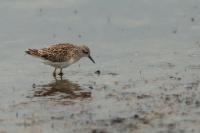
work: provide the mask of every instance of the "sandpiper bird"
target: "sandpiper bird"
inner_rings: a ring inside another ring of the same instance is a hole
[[[56,71],[58,67],[60,70],[60,71],[59,75],[62,76],[63,74],[62,69],[67,67],[72,64],[76,62],[83,57],[88,57],[94,64],[95,62],[91,56],[90,55],[90,51],[88,47],[84,45],[81,45],[79,46],[67,43],[65,44],[56,44],[51,46],[47,48],[37,49],[29,49],[26,51],[25,52],[30,55],[43,59],[43,63],[54,67],[55,69],[53,73],[53,76],[56,76]]]

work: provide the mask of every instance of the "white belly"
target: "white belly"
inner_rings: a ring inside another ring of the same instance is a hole
[[[43,61],[44,64],[48,65],[59,68],[65,68],[78,61],[79,59],[76,60],[72,59],[70,60],[69,60],[65,62],[53,62],[46,60]]]
[[[47,60],[42,62],[47,65],[48,65],[59,68],[65,68],[72,64],[73,63],[65,62],[52,62]]]

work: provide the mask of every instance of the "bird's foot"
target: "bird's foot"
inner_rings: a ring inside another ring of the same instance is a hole
[[[57,75],[61,76],[65,75],[61,72]]]

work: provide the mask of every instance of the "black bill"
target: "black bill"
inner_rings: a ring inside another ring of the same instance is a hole
[[[91,56],[89,54],[88,58],[94,63],[95,63],[95,62]]]

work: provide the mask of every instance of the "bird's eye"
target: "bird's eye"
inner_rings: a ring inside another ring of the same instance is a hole
[[[83,53],[88,54],[88,51],[86,51],[82,50]]]

